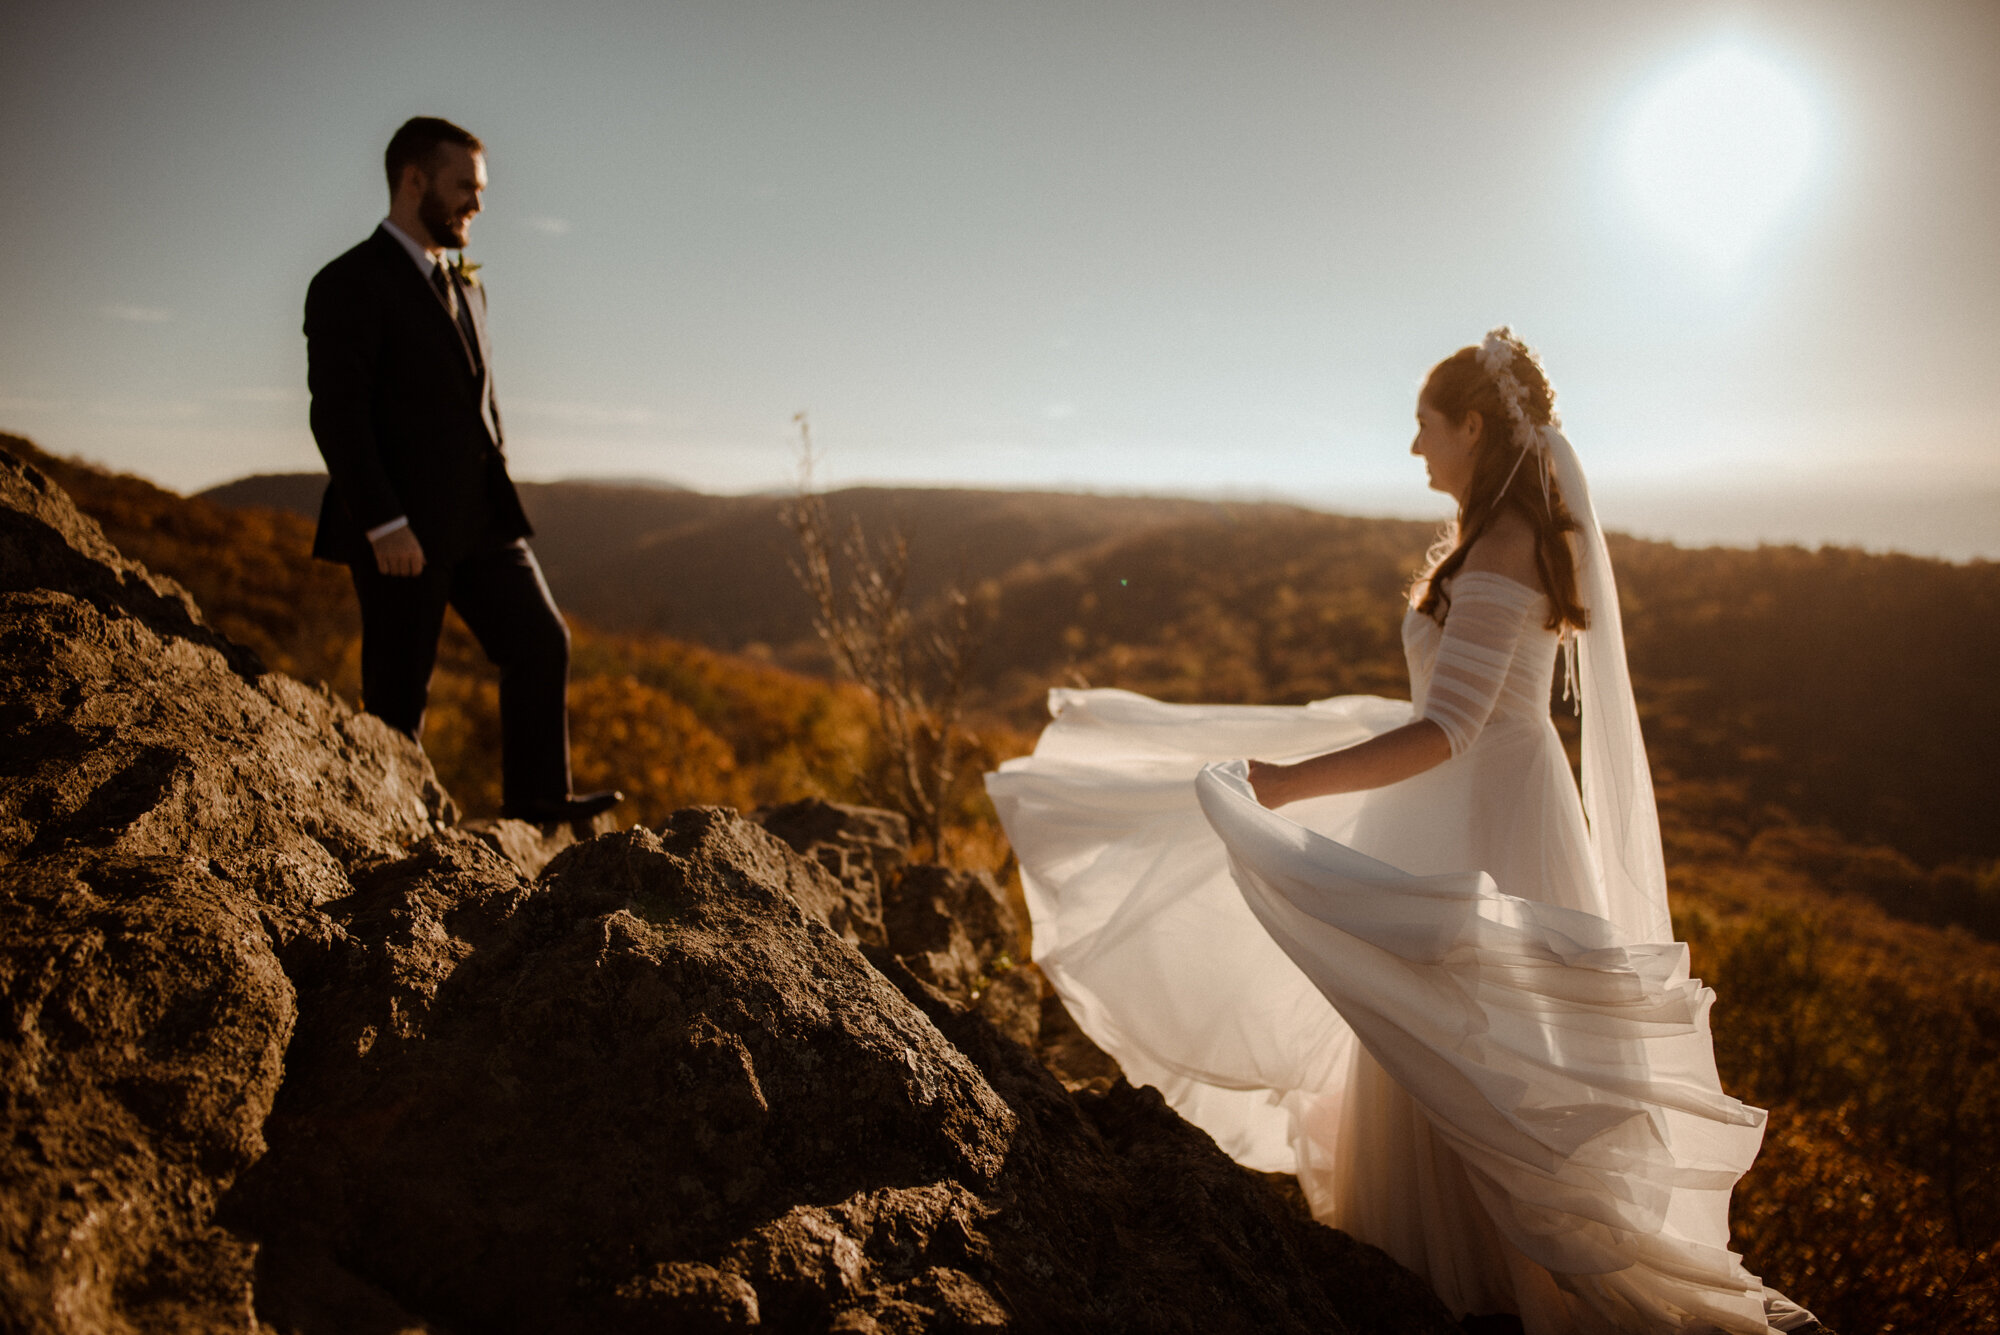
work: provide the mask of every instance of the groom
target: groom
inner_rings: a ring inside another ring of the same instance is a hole
[[[454,607],[500,672],[504,815],[542,823],[588,819],[622,800],[617,792],[571,795],[566,705],[569,635],[525,538],[532,532],[504,463],[501,425],[490,376],[484,289],[467,269],[447,263],[445,249],[462,249],[488,179],[480,140],[447,120],[418,116],[395,132],[385,154],[391,209],[373,235],[320,270],[310,285],[305,305],[312,429],[330,474],[313,555],[349,565],[361,610],[363,707],[413,738],[419,738],[445,610]]]

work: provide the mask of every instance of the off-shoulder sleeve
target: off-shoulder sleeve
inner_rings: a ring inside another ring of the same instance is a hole
[[[1521,636],[1542,603],[1542,595],[1510,579],[1481,572],[1464,572],[1451,582],[1449,607],[1421,717],[1434,722],[1446,734],[1453,756],[1461,754],[1477,739],[1493,712]]]

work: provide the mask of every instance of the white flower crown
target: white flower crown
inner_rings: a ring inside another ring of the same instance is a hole
[[[1488,332],[1477,352],[1477,361],[1493,381],[1509,420],[1510,433],[1519,451],[1513,467],[1495,497],[1504,496],[1524,460],[1531,454],[1536,455],[1545,504],[1549,501],[1548,469],[1545,464],[1550,446],[1542,428],[1529,418],[1526,408],[1526,390],[1511,369],[1517,346],[1507,326],[1501,326]]]
[[[1511,369],[1517,347],[1504,325],[1489,332],[1478,350],[1477,361],[1493,380],[1509,419],[1513,436],[1523,450],[1546,451],[1539,427],[1529,418],[1526,408],[1526,391]]]

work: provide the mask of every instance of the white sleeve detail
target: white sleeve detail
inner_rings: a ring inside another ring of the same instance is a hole
[[[1520,639],[1542,598],[1538,593],[1509,579],[1470,571],[1451,582],[1449,607],[1421,717],[1434,723],[1446,734],[1453,757],[1463,753],[1479,736],[1493,712]]]
[[[366,537],[372,542],[378,541],[389,534],[399,529],[407,527],[409,523],[407,516],[398,517],[370,529],[366,530]]]

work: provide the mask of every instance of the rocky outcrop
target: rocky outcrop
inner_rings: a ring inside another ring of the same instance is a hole
[[[995,963],[1011,965],[1020,930],[1013,910],[989,874],[932,865],[908,868],[885,897],[884,916],[886,929],[899,954],[918,975],[944,991],[977,994],[985,989]]]
[[[1037,1046],[1045,989],[1033,966],[1021,967],[1027,944],[1016,912],[990,874],[909,862],[909,832],[905,817],[888,811],[809,799],[760,810],[754,818],[793,849],[826,869],[841,888],[833,897],[804,903],[854,944],[881,948],[928,986],[959,1002],[975,1005],[995,1026],[1026,1046]]]
[[[280,1084],[296,1013],[294,988],[278,958],[279,944],[337,931],[319,906],[348,892],[347,870],[390,857],[450,822],[454,813],[416,745],[293,680],[259,673],[255,660],[212,631],[181,588],[120,557],[50,482],[9,455],[0,455],[0,783],[0,990],[7,1004],[0,1058],[7,1138],[0,1150],[0,1282],[23,1330],[242,1328],[251,1310],[248,1242],[215,1226],[216,1205],[238,1174],[265,1151],[262,1128]]]
[[[1004,967],[1010,929],[988,884],[916,868],[879,812],[797,810],[755,823],[716,808],[578,841],[525,828],[461,828],[417,746],[327,695],[270,673],[212,631],[180,590],[122,559],[32,467],[0,458],[0,757],[0,1109],[0,1327],[25,1332],[1244,1330],[1443,1332],[1453,1328],[1424,1288],[1377,1253],[1317,1224],[1144,1091],[1105,1076],[1069,1089],[1004,1028],[990,998],[1012,991],[1038,1003],[1029,969]]]
[[[884,887],[895,884],[909,864],[910,833],[907,818],[893,811],[808,799],[760,809],[753,818],[795,851],[818,863],[856,896],[856,909],[871,926],[862,928],[859,939],[868,944],[886,944],[881,922]]]
[[[541,825],[510,818],[476,819],[463,822],[459,828],[476,836],[530,879],[536,878],[556,855],[582,838],[609,832],[619,827],[614,813],[607,812],[589,820]]]
[[[807,891],[806,906],[851,944],[887,948],[889,941],[883,918],[883,886],[895,884],[908,864],[909,833],[906,818],[892,812],[809,799],[759,810],[754,818],[785,844],[827,872],[823,889]]]

